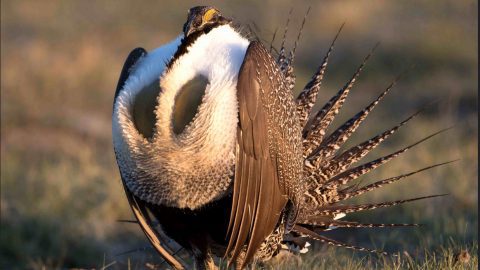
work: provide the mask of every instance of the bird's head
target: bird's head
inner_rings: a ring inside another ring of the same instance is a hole
[[[208,6],[197,6],[189,9],[187,20],[183,27],[184,36],[187,37],[194,33],[203,32],[207,32],[213,28],[222,25],[229,24],[231,21],[231,19],[224,17],[216,8]]]

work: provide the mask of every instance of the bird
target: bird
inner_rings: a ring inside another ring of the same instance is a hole
[[[422,111],[418,111],[397,125],[349,149],[338,151],[375,107],[397,82],[398,77],[373,101],[328,135],[328,128],[341,108],[374,49],[365,58],[345,85],[317,113],[313,110],[333,48],[343,26],[338,31],[319,67],[297,97],[292,94],[295,83],[294,64],[296,47],[301,34],[300,30],[293,50],[287,53],[285,47],[286,29],[278,56],[257,38],[251,38],[238,23],[225,16],[214,6],[198,6],[190,9],[181,34],[169,43],[149,52],[142,48],[136,48],[128,55],[119,78],[114,98],[112,121],[112,135],[115,154],[125,192],[136,220],[153,246],[169,265],[177,269],[189,268],[187,262],[175,254],[175,244],[188,252],[198,269],[216,268],[214,257],[225,258],[230,266],[240,270],[255,261],[266,262],[281,252],[305,253],[313,241],[365,251],[383,252],[351,245],[323,236],[322,232],[341,227],[355,228],[413,226],[418,224],[361,223],[342,220],[350,213],[395,205],[443,195],[434,195],[388,202],[351,205],[344,201],[432,168],[451,163],[445,162],[362,186],[354,184],[354,180],[395,158],[416,145],[444,131],[439,131],[390,154],[362,164],[355,165],[366,155]]]

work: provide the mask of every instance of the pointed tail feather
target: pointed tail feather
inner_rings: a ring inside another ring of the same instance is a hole
[[[315,160],[324,160],[334,154],[339,149],[341,145],[347,141],[365,119],[368,115],[383,98],[393,87],[397,83],[398,78],[396,78],[377,98],[361,111],[354,116],[346,122],[336,130],[328,137],[321,143],[317,150],[313,151],[313,155],[315,155],[314,163],[316,163]]]
[[[273,34],[272,39],[270,43],[269,53],[271,54],[273,49],[273,44],[275,40],[278,29],[279,28],[276,28]]]
[[[420,224],[397,224],[375,223],[361,223],[349,221],[345,221],[337,220],[330,218],[333,216],[328,216],[316,215],[318,216],[313,216],[299,220],[297,224],[303,224],[309,226],[313,226],[315,230],[319,228],[316,227],[324,227],[322,228],[328,227],[327,228],[332,226],[336,227],[351,228],[366,228],[389,227],[403,227],[420,226]]]
[[[296,39],[294,45],[293,49],[290,51],[289,56],[285,61],[286,67],[284,71],[284,73],[285,81],[289,90],[292,91],[295,85],[296,77],[294,73],[294,70],[293,65],[295,57],[296,51],[306,20],[307,17],[310,11],[309,7],[305,15],[298,34]]]
[[[360,73],[363,69],[366,63],[371,56],[378,45],[376,45],[366,57],[347,84],[333,97],[327,102],[321,110],[317,113],[313,119],[309,129],[304,130],[304,156],[310,155],[321,143],[326,132],[326,130],[340,110],[350,90],[353,86]]]
[[[415,146],[437,135],[450,129],[451,128],[446,128],[432,134],[412,144],[393,153],[383,157],[377,159],[367,163],[353,168],[343,172],[335,176],[329,180],[325,183],[324,187],[328,188],[337,187],[340,185],[343,185],[351,181],[356,179],[361,176],[382,165],[400,155]]]
[[[420,197],[409,199],[393,201],[378,203],[369,204],[353,205],[324,206],[319,208],[317,214],[320,215],[331,215],[338,214],[342,213],[347,214],[360,211],[371,210],[379,208],[388,207],[410,202],[424,199],[445,196],[449,194],[441,194],[439,195],[435,195]]]
[[[298,225],[297,224],[294,228],[295,231],[301,234],[313,239],[330,245],[334,245],[334,246],[347,248],[359,251],[364,251],[373,253],[377,253],[385,255],[388,255],[388,253],[381,251],[366,248],[347,244],[345,243],[340,242],[336,240],[325,237],[302,226]]]
[[[333,50],[336,41],[340,33],[344,26],[343,23],[334,38],[324,58],[322,63],[317,70],[305,87],[299,95],[296,100],[297,104],[297,110],[301,127],[304,127],[307,122],[308,118],[315,103],[317,99],[318,92],[320,88],[327,66],[330,55]]]
[[[348,199],[354,197],[358,196],[386,185],[391,184],[408,177],[430,169],[441,166],[446,165],[457,161],[459,160],[454,160],[450,161],[436,164],[408,173],[375,182],[371,184],[365,186],[361,188],[355,189],[351,192],[349,188],[339,191],[338,197],[332,202],[336,202]]]
[[[287,66],[286,67],[286,62],[285,45],[286,37],[291,16],[293,9],[292,7],[289,12],[289,13],[285,27],[281,45],[280,48],[279,55],[277,61],[277,62],[279,65],[281,72],[284,73]]]
[[[310,6],[307,10],[306,14],[304,16],[299,32],[295,41],[294,46],[290,54],[288,61],[289,65],[293,65],[294,60],[296,51],[298,44],[299,40],[300,40],[305,23],[309,13],[311,9],[311,7]]]
[[[422,225],[413,223],[412,224],[404,223],[362,223],[346,221],[332,221],[330,222],[322,222],[318,224],[313,224],[307,223],[308,225],[312,225],[316,226],[325,227],[332,228],[330,227],[345,228],[382,228],[403,227],[418,227]]]
[[[357,162],[373,150],[385,140],[393,134],[408,122],[417,116],[423,109],[418,111],[397,125],[390,129],[385,131],[382,133],[347,150],[333,158],[324,162],[320,164],[320,168],[312,165],[312,168],[309,168],[310,171],[316,170],[317,171],[321,171],[325,180],[339,173],[344,171],[353,164]]]

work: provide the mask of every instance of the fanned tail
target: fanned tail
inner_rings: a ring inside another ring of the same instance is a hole
[[[378,203],[356,204],[342,203],[346,200],[393,183],[425,171],[451,163],[455,161],[449,161],[432,165],[407,173],[381,180],[362,186],[360,180],[355,183],[350,183],[361,176],[368,173],[421,143],[449,129],[442,129],[418,141],[389,154],[357,166],[353,166],[384,141],[423,111],[425,107],[411,115],[400,123],[365,141],[342,152],[338,151],[355,132],[373,110],[397,83],[403,74],[396,77],[373,101],[327,136],[327,130],[342,107],[348,95],[369,59],[373,54],[378,45],[377,43],[367,55],[346,84],[317,112],[312,115],[312,110],[316,102],[329,60],[336,41],[344,25],[342,25],[336,34],[320,66],[296,99],[297,106],[296,110],[299,121],[303,129],[304,176],[308,186],[304,199],[304,203],[291,233],[284,238],[283,242],[303,249],[308,238],[332,245],[375,253],[386,254],[385,252],[356,246],[325,237],[320,233],[337,228],[361,228],[416,227],[421,225],[414,223],[362,223],[351,221],[339,220],[351,213],[398,205],[419,200],[434,198],[445,195],[433,195]],[[296,79],[293,73],[293,65],[295,53],[305,20],[302,25],[293,49],[286,58],[284,44],[289,22],[288,18],[278,60],[278,64],[287,82],[292,89]]]

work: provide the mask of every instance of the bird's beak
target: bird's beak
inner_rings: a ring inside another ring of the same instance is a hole
[[[184,36],[187,37],[195,31],[196,29],[197,28],[193,27],[192,23],[190,20],[185,23],[183,31],[184,31]]]

